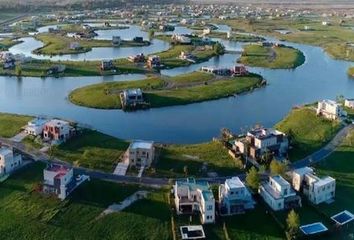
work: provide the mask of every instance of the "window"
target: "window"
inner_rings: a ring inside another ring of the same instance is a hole
[[[212,205],[208,205],[207,209],[208,211],[213,210],[213,206]]]

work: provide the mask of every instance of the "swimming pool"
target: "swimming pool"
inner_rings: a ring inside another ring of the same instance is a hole
[[[300,226],[300,230],[306,235],[310,235],[319,233],[324,232],[328,230],[326,226],[325,226],[320,222],[316,222],[311,224]]]

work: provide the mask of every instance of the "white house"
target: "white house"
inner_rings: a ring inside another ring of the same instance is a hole
[[[71,42],[69,46],[70,49],[75,50],[79,49],[81,46],[79,42]]]
[[[17,168],[21,166],[22,164],[22,156],[20,155],[16,155],[14,154],[12,149],[8,148],[3,146],[4,147],[0,147],[0,176],[2,176],[8,174],[9,174]]]
[[[285,209],[289,209],[301,206],[301,199],[291,187],[290,183],[289,183],[283,178],[279,175],[275,176],[270,176],[268,182],[262,183],[259,189],[259,193],[269,207],[276,211]]]
[[[155,151],[154,142],[150,141],[146,141],[136,140],[131,143],[127,151],[128,156],[130,165],[139,166],[143,166],[150,167],[155,157]]]
[[[344,103],[344,106],[349,108],[354,109],[354,99],[346,99]]]
[[[64,142],[70,138],[74,133],[74,129],[70,124],[69,122],[57,119],[53,119],[44,124],[43,135],[44,140],[48,141],[52,141],[53,143],[57,143]]]
[[[29,121],[25,129],[25,133],[30,135],[37,136],[42,134],[45,125],[48,121],[48,120],[41,118],[36,118],[30,121]]]
[[[191,39],[189,37],[177,34],[174,34],[174,36],[173,34],[171,38],[173,42],[174,41],[181,44],[189,44],[191,43]]]
[[[215,222],[215,200],[213,194],[207,181],[199,181],[192,178],[186,178],[188,179],[176,180],[174,187],[174,197],[177,214],[191,214],[195,212],[201,213],[200,214],[202,224]]]
[[[317,111],[317,115],[323,116],[328,119],[332,120],[336,120],[343,116],[346,116],[346,112],[343,110],[342,106],[335,101],[329,100],[323,100],[318,102]]]
[[[305,167],[297,169],[292,172],[292,184],[295,190],[303,192],[311,202],[315,204],[319,204],[323,202],[328,202],[333,201],[335,195],[336,181],[334,178],[327,176],[321,178],[315,175],[313,169],[309,167]]]
[[[251,194],[247,188],[241,180],[237,177],[233,177],[233,178],[225,180],[225,184],[221,184],[219,187],[219,207],[221,215],[230,215],[244,213],[248,209],[253,209],[256,202],[253,199]]]
[[[49,164],[43,171],[44,180],[43,185],[43,192],[51,194],[56,194],[59,199],[63,200],[68,196],[75,186],[76,185],[73,173],[73,169],[62,165],[56,164]]]

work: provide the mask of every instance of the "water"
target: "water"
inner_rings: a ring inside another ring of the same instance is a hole
[[[268,82],[268,86],[240,96],[182,106],[168,107],[127,113],[120,110],[106,110],[90,109],[71,104],[67,99],[67,94],[73,89],[90,84],[114,80],[142,79],[142,75],[123,75],[111,77],[105,77],[49,78],[44,79],[36,78],[25,78],[21,79],[6,77],[0,77],[0,111],[24,114],[55,116],[78,121],[90,125],[99,130],[114,136],[127,139],[143,139],[171,143],[192,143],[208,141],[214,136],[218,136],[221,128],[226,127],[236,132],[259,123],[268,127],[272,126],[284,117],[295,105],[312,102],[327,98],[333,99],[337,96],[342,94],[347,97],[354,97],[354,81],[347,76],[346,71],[351,64],[350,62],[334,60],[327,56],[321,48],[299,44],[285,43],[302,50],[306,57],[305,64],[293,70],[275,70],[259,68],[250,68],[254,72],[262,74]],[[193,71],[205,65],[222,66],[233,66],[239,55],[235,54],[226,54],[223,56],[212,58],[207,63],[163,71],[163,74],[174,75]],[[225,41],[228,49],[239,48],[243,46],[237,43]]]
[[[64,61],[68,60],[71,61],[96,60],[109,59],[126,58],[132,55],[136,55],[142,53],[147,55],[161,51],[168,50],[170,46],[169,43],[156,39],[152,39],[151,45],[147,46],[139,47],[124,47],[120,48],[108,47],[92,48],[92,50],[86,53],[76,54],[57,55],[55,56],[41,55],[33,54],[32,51],[45,45],[42,42],[30,37],[19,39],[23,41],[23,42],[12,47],[8,50],[13,54],[17,54],[21,53],[36,59],[59,61]],[[136,36],[144,37],[144,39],[147,39],[147,33],[140,30],[140,28],[136,26],[130,26],[130,29],[123,29],[103,30],[97,31],[98,35],[96,39],[111,40],[113,36],[120,36],[124,39],[131,39]],[[49,27],[53,27],[56,25],[38,29],[41,31],[48,31]]]

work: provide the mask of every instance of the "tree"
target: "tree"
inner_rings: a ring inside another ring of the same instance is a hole
[[[270,169],[271,175],[284,175],[287,169],[287,165],[284,163],[278,161],[274,159],[273,159],[270,164]]]
[[[224,46],[220,43],[218,42],[216,43],[215,43],[213,48],[215,53],[215,54],[220,55],[224,54],[225,50]]]
[[[286,235],[288,240],[292,240],[297,238],[298,233],[300,224],[300,219],[298,214],[293,210],[291,210],[288,215],[286,220],[287,226],[287,230]]]
[[[231,130],[227,128],[222,128],[221,131],[221,141],[225,143],[229,141],[233,136]]]
[[[273,158],[273,153],[267,148],[261,158],[261,162],[266,165],[269,165]]]
[[[20,65],[16,65],[15,72],[16,76],[20,77],[22,74],[22,69]]]
[[[188,167],[186,164],[183,169],[183,171],[186,177],[188,176]]]
[[[155,34],[155,31],[152,29],[150,29],[148,33],[148,37],[150,41],[151,41]]]
[[[256,168],[253,165],[253,168],[252,166],[248,172],[247,171],[246,178],[246,182],[249,187],[254,190],[257,190],[260,184],[260,177],[258,172]]]

